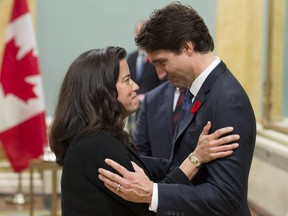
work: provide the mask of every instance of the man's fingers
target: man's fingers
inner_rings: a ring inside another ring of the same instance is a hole
[[[120,174],[123,176],[125,176],[127,174],[128,170],[124,167],[118,163],[110,159],[105,159],[105,163],[111,167],[115,170]]]
[[[125,180],[120,176],[108,170],[101,168],[99,168],[98,170],[99,174],[100,172],[99,179],[102,181],[106,184],[113,188],[114,186],[114,189],[117,185],[118,184],[124,185],[125,184]]]
[[[123,198],[125,198],[125,193],[124,195],[125,188],[123,187],[120,188],[120,190],[118,190],[114,188],[109,185],[105,184],[105,185],[110,191]]]
[[[106,187],[111,188],[112,188],[112,191],[114,191],[113,189],[117,190],[116,189],[118,184],[116,182],[112,181],[104,175],[100,174],[98,175],[98,176],[100,180],[104,183]],[[99,172],[100,173],[100,169]]]
[[[125,176],[129,174],[129,171],[124,167],[118,163],[110,159],[105,159],[105,163],[111,167],[119,173],[120,175],[117,174],[105,169],[101,168],[98,169],[99,174],[100,172],[99,179],[102,181],[108,186],[113,189],[116,189],[119,183],[120,185],[121,183],[122,187],[126,187],[127,185],[127,181],[125,178]],[[120,176],[121,175],[123,176]]]
[[[127,192],[126,187],[127,187],[126,180],[120,176],[109,171],[105,169],[101,168],[99,168],[98,171],[100,173],[98,176],[98,177],[104,184],[108,189],[119,196],[123,198],[125,198],[125,193]]]
[[[144,173],[143,169],[138,166],[135,162],[131,161],[133,167],[136,173]]]

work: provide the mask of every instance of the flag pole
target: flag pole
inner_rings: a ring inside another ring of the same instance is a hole
[[[28,202],[25,199],[24,195],[22,191],[22,172],[19,172],[18,175],[18,189],[16,193],[10,200],[9,199],[7,203],[17,205],[22,205]]]

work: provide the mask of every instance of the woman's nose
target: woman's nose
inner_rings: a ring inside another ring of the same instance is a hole
[[[138,85],[134,80],[133,83],[133,89],[134,91],[138,91],[140,89]]]

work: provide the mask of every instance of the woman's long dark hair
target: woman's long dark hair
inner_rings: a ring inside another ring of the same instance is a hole
[[[95,49],[84,52],[77,58],[74,61],[69,68],[62,83],[56,108],[50,130],[49,142],[52,150],[56,156],[56,161],[59,165],[63,165],[65,153],[72,140],[84,136],[102,132],[112,135],[124,143],[128,143],[129,139],[128,133],[124,131],[124,121],[123,121],[125,109],[123,105],[117,100],[118,95],[116,87],[116,83],[118,79],[120,66],[119,62],[125,58],[127,54],[124,48],[117,47],[107,47],[104,49]]]

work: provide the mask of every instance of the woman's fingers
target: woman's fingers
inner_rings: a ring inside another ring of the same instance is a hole
[[[194,152],[193,152],[201,162],[209,162],[212,160],[219,158],[226,157],[232,154],[235,149],[239,147],[239,143],[235,143],[241,138],[238,134],[231,134],[232,131],[233,133],[234,128],[230,126],[228,127],[221,128],[217,130],[213,133],[209,135],[209,131],[211,128],[211,123],[209,120],[203,129],[198,141],[197,146]]]
[[[230,151],[226,151],[222,152],[224,151],[218,152],[211,154],[211,158],[212,160],[222,158],[229,156],[233,153],[233,150],[228,150]]]
[[[221,128],[217,130],[211,134],[209,134],[209,130],[211,129],[211,123],[209,120],[202,130],[201,135],[200,133],[200,138],[204,138],[205,136],[209,136],[205,139],[210,140],[217,140],[221,139],[221,143],[220,144],[228,143],[234,141],[239,140],[240,136],[236,134],[232,135],[224,135],[230,133],[234,130],[234,128],[230,126],[222,128]],[[235,136],[236,135],[238,136]],[[220,138],[221,137],[223,138]]]
[[[219,138],[220,139],[211,140],[210,143],[211,146],[217,146],[230,143],[238,141],[240,138],[241,137],[237,134],[232,134],[234,135],[230,135]]]
[[[202,130],[200,137],[202,135],[208,135],[209,133],[209,131],[211,127],[211,123],[209,120]]]
[[[228,151],[232,151],[238,148],[239,146],[239,144],[237,143],[231,143],[233,144],[223,145],[218,146],[211,148],[210,149],[210,153],[215,153]]]
[[[217,130],[213,133],[209,135],[211,138],[212,139],[217,139],[222,136],[228,133],[231,133],[232,132],[234,128],[232,127],[223,127],[225,128],[221,128]]]

